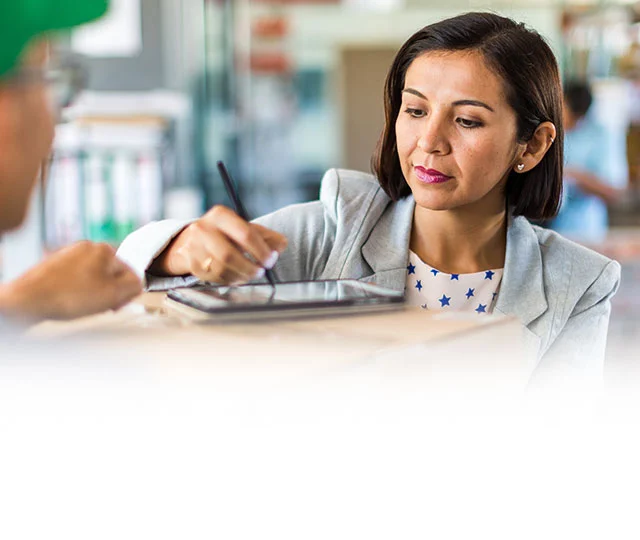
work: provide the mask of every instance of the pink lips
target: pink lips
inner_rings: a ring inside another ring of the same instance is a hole
[[[451,179],[452,177],[446,175],[434,169],[427,169],[421,166],[414,166],[415,173],[419,180],[425,183],[432,184],[438,184],[443,183]]]

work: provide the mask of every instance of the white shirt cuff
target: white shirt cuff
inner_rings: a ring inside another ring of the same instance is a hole
[[[147,290],[163,290],[175,287],[188,286],[196,282],[197,278],[190,276],[159,277],[148,274],[147,270],[158,256],[168,245],[191,221],[170,219],[151,223],[142,227],[125,238],[117,252],[117,256],[124,262],[130,266],[142,281]]]

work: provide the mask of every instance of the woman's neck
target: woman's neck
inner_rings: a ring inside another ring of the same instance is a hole
[[[435,211],[416,206],[414,214],[410,243],[410,249],[426,263],[436,269],[446,273],[456,274],[472,273],[504,267],[506,247],[507,213],[504,209],[488,216],[476,214],[472,211],[458,209],[454,211]]]

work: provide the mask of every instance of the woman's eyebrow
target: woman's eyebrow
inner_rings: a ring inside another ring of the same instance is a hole
[[[487,104],[483,102],[477,100],[467,99],[459,100],[452,103],[453,106],[475,106],[484,108],[492,112],[495,112],[494,109]],[[408,93],[416,96],[428,102],[428,99],[420,92],[412,88],[405,88],[402,93]]]
[[[428,101],[426,97],[427,96],[425,96],[417,90],[410,88],[406,88],[401,92],[405,93],[409,93],[414,95],[424,100]]]
[[[483,102],[476,100],[464,99],[466,100],[460,100],[453,103],[454,106],[461,106],[465,105],[481,107],[486,109],[494,113],[494,109],[487,104]]]

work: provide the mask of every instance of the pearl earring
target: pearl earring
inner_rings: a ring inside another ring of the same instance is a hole
[[[516,166],[516,167],[519,173],[523,171],[525,167],[524,163],[521,163]]]

